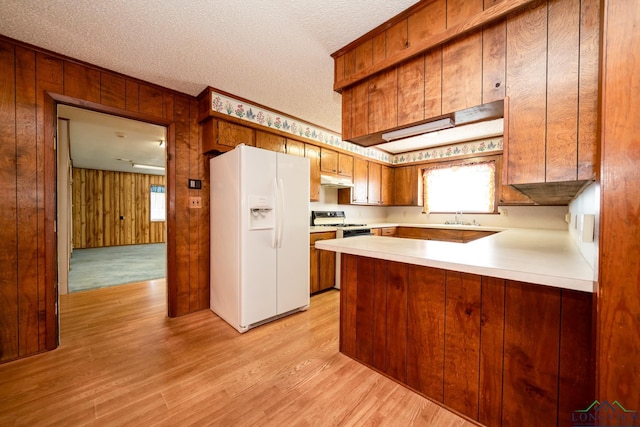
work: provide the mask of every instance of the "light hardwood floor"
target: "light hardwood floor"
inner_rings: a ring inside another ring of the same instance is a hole
[[[161,425],[282,426],[381,425],[470,426],[475,425],[423,398],[338,352],[339,292],[333,291],[313,297],[309,310],[260,327],[241,335],[208,310],[173,319],[166,317],[166,288],[164,279],[66,295],[61,298],[61,346],[54,351],[0,365],[0,425],[57,426],[92,425]]]

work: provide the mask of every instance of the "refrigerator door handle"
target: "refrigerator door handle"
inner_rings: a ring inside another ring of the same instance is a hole
[[[284,189],[284,185],[281,177],[278,181],[278,204],[279,202],[278,209],[277,219],[278,225],[278,248],[282,248],[283,235],[284,223],[286,214],[285,209],[285,203],[284,196],[285,198]]]
[[[272,247],[277,249],[278,245],[278,237],[279,233],[278,229],[279,225],[279,221],[278,219],[280,215],[279,208],[279,191],[277,178],[274,177],[273,182],[273,187],[272,187],[274,203],[276,205],[275,208],[276,213],[275,222],[273,229],[272,242]]]

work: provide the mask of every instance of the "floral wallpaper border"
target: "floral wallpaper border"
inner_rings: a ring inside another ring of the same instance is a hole
[[[436,147],[410,152],[393,155],[391,163],[396,164],[402,164],[437,159],[452,158],[464,155],[482,153],[488,153],[503,150],[503,137],[496,137],[487,139]]]
[[[457,156],[478,153],[486,153],[503,150],[503,138],[501,137],[449,145],[394,155],[372,147],[364,147],[342,140],[340,135],[317,127],[307,122],[299,120],[258,107],[249,103],[243,102],[216,92],[212,92],[212,110],[267,127],[272,128],[298,136],[302,136],[332,147],[336,147],[366,157],[392,164],[403,164],[433,159],[452,158]]]
[[[392,163],[392,156],[388,153],[374,148],[362,147],[341,139],[340,135],[317,127],[307,122],[302,121],[258,107],[249,103],[239,101],[212,91],[212,110],[221,113],[225,113],[234,117],[295,135],[305,137],[326,145],[338,148],[384,162]]]

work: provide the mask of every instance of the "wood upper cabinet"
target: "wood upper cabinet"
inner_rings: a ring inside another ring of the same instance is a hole
[[[394,172],[392,168],[381,164],[381,188],[380,192],[381,196],[380,199],[382,205],[389,206],[394,204],[393,195],[394,197],[394,176],[395,178]]]
[[[243,144],[251,146],[255,146],[256,132],[251,128],[220,120],[211,118],[206,120],[201,124],[202,128],[202,149],[203,153],[218,152],[223,152],[231,150],[238,145]]]
[[[286,140],[286,153],[292,155],[301,157],[305,157],[305,144],[302,142],[288,138]]]
[[[368,169],[368,193],[367,202],[370,204],[381,204],[381,165],[376,163],[369,162]]]
[[[393,169],[387,166],[377,163],[364,160],[360,158],[354,158],[353,188],[347,189],[340,189],[338,192],[338,203],[343,204],[391,205],[393,204],[393,188],[394,178]]]
[[[368,178],[368,162],[360,158],[354,158],[353,188],[340,190],[343,194],[350,194],[351,196],[350,200],[344,202],[347,203],[367,204]]]
[[[595,167],[597,112],[599,37],[599,8],[590,6],[588,1],[572,2],[566,0],[550,4],[541,3],[509,19],[506,26],[507,45],[506,58],[509,105],[509,119],[507,157],[507,185],[587,180],[595,178]]]
[[[338,174],[338,153],[335,151],[329,149],[321,148],[320,153],[320,167],[322,172],[333,174]]]
[[[424,122],[432,118],[508,98],[509,110],[504,113],[509,132],[504,137],[506,183],[534,195],[536,189],[530,190],[525,185],[553,183],[573,183],[575,189],[595,178],[597,168],[598,72],[601,11],[595,0],[559,0],[552,2],[532,2],[524,7],[513,2],[435,0],[418,4],[377,28],[356,44],[334,54],[336,69],[335,89],[343,92],[343,138],[367,146],[382,142],[381,132]],[[365,44],[373,59],[369,66],[347,67],[347,53],[353,51],[353,59]]]
[[[318,201],[320,198],[320,177],[321,173],[320,168],[320,148],[314,145],[310,144],[305,144],[305,157],[309,158],[310,164],[310,201]]]
[[[394,169],[394,205],[399,206],[422,206],[421,193],[422,184],[421,186],[420,167],[415,165],[413,166],[407,166],[399,167]]]
[[[353,177],[353,156],[337,152],[329,149],[321,148],[321,172],[348,177]]]
[[[286,138],[272,133],[261,131],[256,131],[256,147],[266,149],[272,151],[284,153],[286,152]]]

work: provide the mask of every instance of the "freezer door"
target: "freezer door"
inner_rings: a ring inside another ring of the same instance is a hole
[[[241,256],[240,285],[240,318],[241,326],[245,327],[277,315],[276,290],[276,268],[277,262],[274,244],[275,228],[275,212],[271,215],[274,220],[270,223],[252,221],[252,209],[256,202],[265,209],[264,214],[269,216],[268,209],[269,204],[275,210],[276,182],[276,153],[269,151],[247,146],[241,146],[240,167],[241,172],[240,179],[241,198],[240,215],[240,252]]]
[[[210,309],[238,330],[240,322],[239,312],[240,308],[239,284],[240,280],[240,245],[239,210],[240,206],[239,187],[239,152],[234,150],[210,160],[210,255]]]
[[[279,187],[278,216],[278,225],[277,282],[277,313],[281,314],[297,308],[308,306],[310,293],[309,280],[309,159],[295,156],[277,153],[277,175]]]

